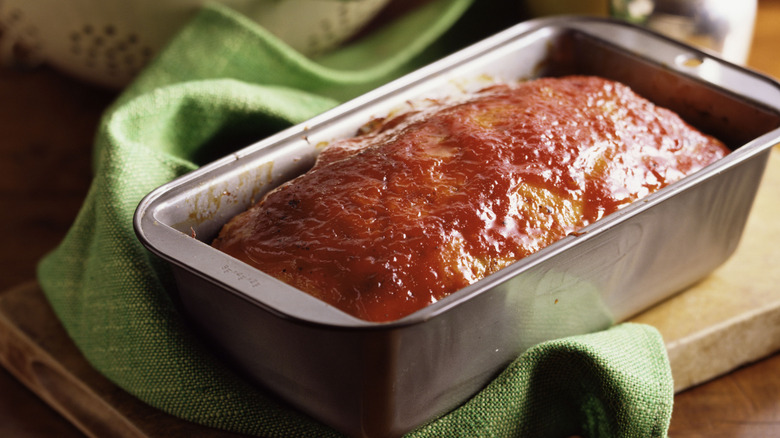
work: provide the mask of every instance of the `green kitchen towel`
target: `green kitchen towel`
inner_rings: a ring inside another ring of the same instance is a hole
[[[63,325],[90,363],[113,382],[152,406],[179,417],[211,427],[258,436],[338,436],[336,432],[289,407],[232,371],[194,334],[165,293],[174,284],[168,267],[141,247],[132,228],[132,215],[141,198],[159,185],[289,125],[304,120],[440,56],[464,42],[464,32],[477,38],[475,20],[485,23],[471,0],[432,0],[344,48],[314,60],[303,57],[242,16],[222,6],[209,5],[184,29],[105,113],[94,146],[94,179],[81,211],[63,242],[39,266],[39,281]],[[623,323],[606,331],[543,343],[528,350],[481,392],[452,412],[409,434],[420,437],[465,436],[537,436],[648,437],[665,436],[672,410],[672,379],[661,337],[652,327]]]

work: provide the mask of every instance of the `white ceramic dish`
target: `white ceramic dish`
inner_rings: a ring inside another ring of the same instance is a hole
[[[87,81],[115,88],[126,85],[183,25],[195,15],[206,0],[0,0],[0,61],[7,63],[47,63],[65,72]],[[351,36],[379,12],[389,0],[217,0],[248,17],[304,55],[313,55],[334,47]]]

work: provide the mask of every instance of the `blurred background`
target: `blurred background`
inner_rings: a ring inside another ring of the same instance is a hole
[[[46,64],[62,72],[90,83],[117,89],[127,84],[133,77],[197,11],[203,0],[137,0],[130,2],[119,0],[73,0],[66,2],[55,0],[1,0],[0,5],[0,62],[6,65],[29,67]],[[469,37],[479,37],[481,32],[491,33],[525,19],[560,14],[583,14],[615,17],[643,25],[673,37],[716,52],[736,63],[746,63],[752,39],[757,5],[756,0],[556,0],[503,1],[490,0],[475,3],[470,14],[485,14],[482,20],[470,19]],[[413,2],[406,0],[218,0],[257,23],[300,53],[314,58],[359,37],[382,23],[430,0]],[[483,29],[473,29],[475,22]]]
[[[76,217],[90,184],[92,141],[102,113],[118,94],[195,12],[201,0],[98,0],[0,0],[0,228],[3,234],[0,255],[0,291],[34,280],[37,261],[59,243]],[[455,48],[528,18],[557,14],[588,14],[613,17],[637,23],[682,40],[773,77],[780,77],[780,0],[603,0],[583,1],[570,0],[482,1],[471,13],[470,30],[452,43]],[[676,396],[670,436],[780,436],[780,357],[774,356]],[[316,59],[335,47],[349,43],[424,2],[405,0],[290,0],[280,1],[222,0],[304,54]],[[72,437],[82,436],[77,430],[0,367],[0,436],[29,437],[49,436]]]

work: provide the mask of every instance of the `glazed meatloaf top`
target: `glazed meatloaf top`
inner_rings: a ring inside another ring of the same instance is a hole
[[[673,113],[635,94],[627,86],[601,78],[576,76],[493,85],[456,102],[439,103],[368,123],[355,137],[333,142],[322,151],[313,169],[277,188],[226,224],[212,246],[362,319],[379,322],[398,319],[428,305],[685,176],[724,156],[728,151],[722,143],[693,129]]]

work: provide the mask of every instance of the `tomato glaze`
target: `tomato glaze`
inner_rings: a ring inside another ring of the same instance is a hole
[[[728,151],[722,143],[693,129],[672,112],[654,105],[621,84],[596,77],[579,76],[494,85],[457,102],[439,103],[387,119],[371,121],[356,137],[335,142],[324,149],[314,167],[307,173],[275,189],[261,201],[226,224],[213,246],[258,268],[359,318],[380,322],[398,319],[430,304],[518,260],[725,155]]]

